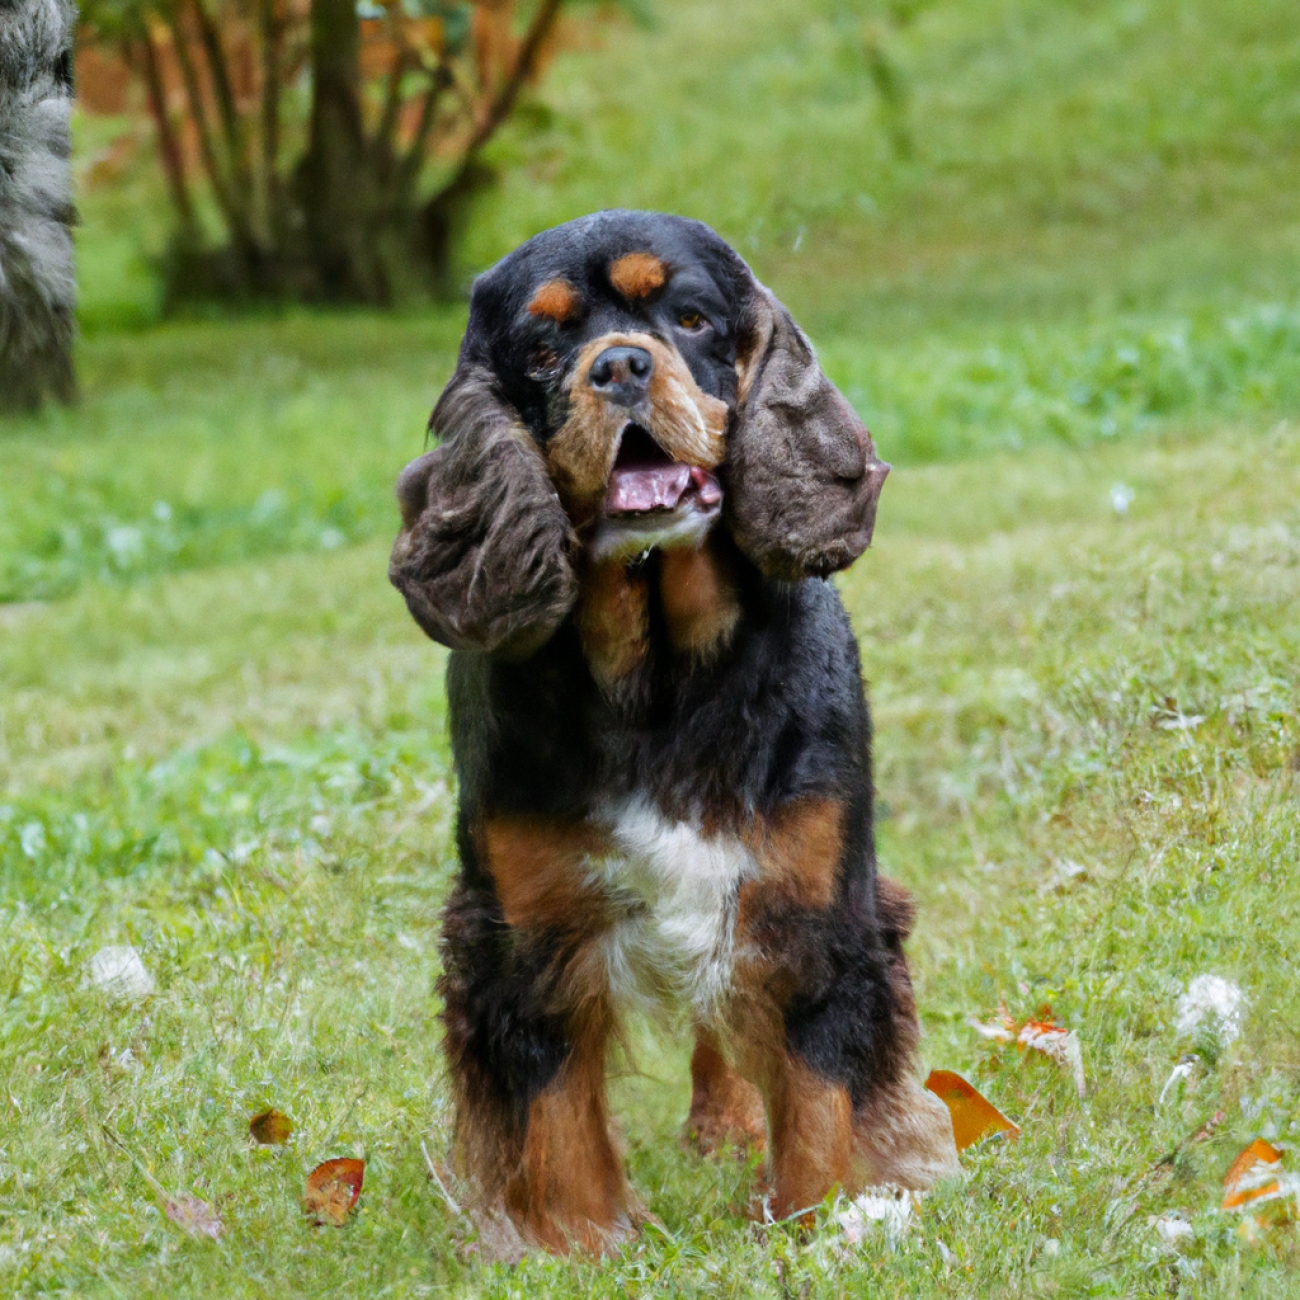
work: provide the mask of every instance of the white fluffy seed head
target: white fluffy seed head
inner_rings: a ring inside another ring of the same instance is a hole
[[[101,948],[90,960],[90,983],[111,1002],[128,1003],[143,1001],[155,992],[155,983],[137,950],[132,945],[117,945]]]
[[[1238,985],[1217,975],[1203,974],[1192,979],[1185,993],[1179,998],[1176,1008],[1176,1029],[1179,1036],[1189,1038],[1206,1031],[1215,1035],[1226,1048],[1240,1035],[1245,1001],[1243,992]]]

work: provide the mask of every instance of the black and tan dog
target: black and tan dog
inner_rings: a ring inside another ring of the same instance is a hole
[[[867,548],[886,466],[787,312],[711,229],[677,217],[615,210],[541,233],[477,280],[458,368],[431,416],[439,447],[407,466],[397,488],[404,520],[389,572],[424,631],[454,649],[447,678],[459,797],[460,876],[445,912],[443,942],[446,1048],[455,1095],[457,1160],[502,1248],[605,1249],[634,1228],[638,1214],[610,1136],[604,1082],[607,1051],[628,1005],[679,1005],[696,1026],[690,1132],[699,1144],[767,1140],[774,1214],[815,1206],[829,1191],[885,1182],[921,1189],[958,1169],[948,1111],[915,1081],[916,1012],[902,947],[912,919],[907,894],[875,874],[869,714],[851,624],[826,577]]]

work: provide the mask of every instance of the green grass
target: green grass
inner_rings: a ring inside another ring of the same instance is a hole
[[[647,1037],[617,1091],[634,1180],[663,1224],[610,1265],[532,1263],[516,1276],[460,1260],[455,1219],[426,1185],[418,1141],[446,1139],[432,983],[437,908],[452,866],[440,662],[383,583],[379,544],[149,580],[125,592],[97,586],[54,606],[15,609],[6,619],[0,920],[6,957],[0,1094],[11,1098],[0,1181],[0,1239],[18,1291],[88,1295],[423,1293],[636,1294],[654,1284],[675,1293],[780,1295],[778,1260],[793,1294],[888,1293],[1165,1295],[1178,1277],[1189,1295],[1287,1294],[1292,1239],[1248,1248],[1215,1210],[1218,1180],[1236,1150],[1264,1127],[1286,1139],[1300,1121],[1300,1032],[1291,967],[1300,917],[1288,880],[1299,848],[1300,430],[1282,426],[1215,440],[1175,436],[1077,454],[1061,447],[905,472],[890,482],[876,547],[844,583],[875,690],[885,869],[918,891],[922,919],[913,945],[929,1065],[964,1071],[1024,1127],[1022,1139],[970,1152],[966,1185],[938,1192],[896,1251],[875,1238],[844,1262],[779,1230],[761,1238],[729,1209],[749,1182],[745,1167],[694,1160],[671,1141],[685,1109],[685,1033]],[[1205,1066],[1188,1095],[1156,1107],[1160,1085],[1184,1049],[1172,1026],[1177,993],[1205,970],[1238,980],[1250,999],[1243,1038]],[[988,1049],[964,1023],[1006,1000],[1018,1016],[1046,1001],[1081,1035],[1091,1090],[1082,1103],[1055,1067]],[[318,1158],[356,1151],[370,1162],[360,1218],[345,1232],[314,1231],[299,1220],[299,1182]],[[87,960],[102,944],[136,943],[160,985],[148,1008],[114,1008],[85,982]],[[219,1205],[229,1227],[222,1243],[191,1242],[163,1218],[149,1184],[103,1127],[172,1194],[191,1191]],[[298,1133],[283,1153],[248,1148],[246,1118],[271,1103],[293,1116]],[[1148,1220],[1172,1207],[1189,1211],[1197,1232],[1183,1263],[1161,1247]],[[1186,1148],[1165,1179],[1154,1166],[1219,1108],[1228,1115],[1211,1141]],[[1206,718],[1191,732],[1158,727],[1173,709]],[[1115,515],[1109,489],[1122,480],[1135,494],[1127,517]],[[1055,865],[1068,858],[1086,871],[1057,888]]]
[[[921,918],[912,946],[929,1065],[963,1071],[1024,1128],[1021,1140],[973,1149],[963,1185],[939,1190],[895,1249],[878,1233],[840,1259],[828,1228],[810,1242],[739,1219],[752,1168],[689,1157],[673,1141],[687,1105],[685,1034],[642,1030],[614,1089],[633,1181],[660,1221],[615,1261],[486,1269],[464,1254],[458,1221],[427,1183],[419,1142],[446,1147],[435,993],[437,914],[453,867],[441,652],[422,639],[383,577],[396,470],[422,447],[424,417],[454,361],[464,308],[160,321],[151,264],[166,225],[146,166],[82,198],[82,405],[0,426],[0,1293],[73,1296],[510,1295],[1284,1296],[1300,1293],[1294,1229],[1249,1245],[1214,1208],[1229,1160],[1255,1134],[1294,1144],[1300,1123],[1299,906],[1290,882],[1300,850],[1300,264],[1300,30],[1289,2],[975,0],[854,7],[766,0],[746,6],[659,0],[649,29],[612,20],[567,55],[493,152],[503,179],[477,203],[458,256],[467,275],[543,225],[611,203],[672,207],[716,223],[793,308],[894,464],[873,550],[842,582],[873,685],[884,868],[917,892]],[[1083,1041],[1087,1098],[1050,1064],[988,1046],[965,1023],[1005,1001],[1017,1017],[1048,1001]],[[1190,978],[1207,971],[1238,981],[1248,998],[1243,1035],[1229,1047],[1178,1038],[1173,1005]],[[356,1152],[369,1161],[360,1213],[345,1231],[311,1230],[298,1210],[303,1176],[318,1159]],[[131,941],[159,983],[146,1007],[112,1006],[86,980],[94,952]],[[220,1242],[192,1241],[164,1217],[156,1188],[211,1200],[228,1226]],[[246,1119],[273,1104],[297,1123],[287,1149],[251,1149]],[[1173,1208],[1188,1213],[1195,1235],[1175,1254],[1151,1225]],[[863,44],[874,41],[903,94],[882,102]],[[1186,1088],[1156,1103],[1170,1069],[1190,1049],[1202,1060]],[[100,148],[112,124],[82,123],[83,152]],[[1206,1142],[1187,1140],[1218,1109],[1225,1117]]]

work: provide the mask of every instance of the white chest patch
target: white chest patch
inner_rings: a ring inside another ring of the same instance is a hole
[[[740,884],[758,873],[750,851],[734,836],[705,837],[690,823],[666,821],[648,802],[636,801],[615,807],[607,819],[616,847],[616,855],[591,863],[592,872],[622,916],[602,942],[611,991],[618,1000],[650,1007],[683,1002],[702,1020],[712,1019],[729,987],[734,957],[736,919]]]

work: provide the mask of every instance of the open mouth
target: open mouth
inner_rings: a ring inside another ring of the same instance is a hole
[[[721,485],[709,470],[673,461],[642,426],[631,422],[624,429],[604,501],[604,513],[608,517],[646,514],[650,512],[674,512],[687,499],[706,509],[717,506],[722,497]]]
[[[602,515],[591,545],[597,558],[631,558],[655,548],[699,546],[719,516],[723,489],[713,473],[703,468],[673,461],[643,426],[631,422],[621,431],[620,444],[605,496]]]

